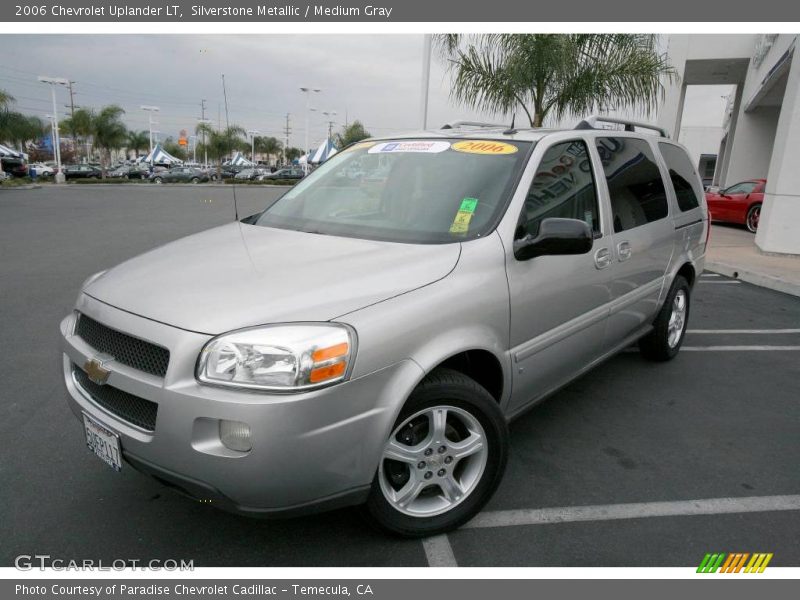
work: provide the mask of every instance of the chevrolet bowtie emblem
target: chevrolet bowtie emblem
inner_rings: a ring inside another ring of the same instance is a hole
[[[99,385],[102,385],[106,383],[111,372],[105,365],[114,359],[110,357],[94,357],[86,361],[83,368],[91,381]]]

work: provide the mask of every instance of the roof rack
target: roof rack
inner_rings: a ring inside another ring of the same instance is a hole
[[[447,123],[440,128],[443,129],[450,129],[466,127],[485,128],[505,128],[509,127],[505,124],[498,124],[486,123],[474,121],[457,121],[452,123]]]
[[[661,137],[668,138],[666,130],[660,127],[651,124],[633,121],[619,118],[597,115],[593,115],[581,121],[575,128],[576,130],[585,129],[599,129],[596,126],[597,123],[608,123],[624,125],[625,131],[634,132],[636,127],[648,129],[657,132]]]

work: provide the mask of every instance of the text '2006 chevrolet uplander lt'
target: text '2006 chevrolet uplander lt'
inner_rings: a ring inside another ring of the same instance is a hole
[[[608,357],[637,341],[645,357],[667,361],[679,351],[688,319],[692,286],[703,266],[709,224],[700,180],[685,150],[662,135],[596,128],[596,117],[569,131],[518,130],[457,124],[436,131],[354,144],[319,168],[260,214],[170,243],[90,278],[83,287],[74,312],[62,321],[63,367],[71,408],[83,423],[88,446],[117,471],[126,463],[191,496],[248,516],[288,515],[364,503],[366,516],[385,529],[403,535],[427,535],[455,528],[476,514],[499,485],[508,455],[508,421]]]

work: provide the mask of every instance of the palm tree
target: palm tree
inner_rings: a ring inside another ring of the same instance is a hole
[[[109,105],[101,109],[94,118],[92,125],[92,133],[95,146],[101,150],[101,158],[102,178],[106,177],[106,169],[111,160],[111,150],[118,150],[124,146],[128,138],[128,130],[120,118],[125,111],[117,105]]]
[[[302,150],[298,148],[294,147],[288,147],[285,151],[285,159],[288,163],[298,158],[304,154]]]
[[[8,110],[9,106],[15,101],[14,97],[4,90],[0,89],[0,110]]]
[[[93,109],[79,108],[73,112],[71,116],[63,120],[59,125],[60,130],[68,132],[73,139],[73,143],[77,145],[78,138],[81,138],[86,151],[86,156],[88,160],[91,153],[89,139],[93,134],[94,122],[96,116]]]
[[[7,141],[12,147],[16,147],[24,152],[29,142],[32,142],[40,138],[45,132],[45,126],[43,121],[39,117],[26,115],[13,111],[3,110],[0,114],[0,141]]]
[[[136,131],[130,130],[128,133],[126,143],[126,147],[128,151],[133,151],[134,155],[134,159],[138,157],[141,150],[149,149],[150,138],[149,137],[149,132],[145,131]]]
[[[450,34],[441,34],[436,40],[442,55],[449,61],[453,78],[451,95],[459,102],[479,110],[507,114],[519,107],[524,111],[532,127],[541,127],[548,116],[559,120],[569,115],[584,115],[596,110],[621,109],[635,109],[650,115],[664,94],[663,81],[676,78],[676,72],[656,46],[656,36],[639,34],[483,34],[465,38]]]
[[[282,149],[282,144],[276,137],[256,137],[254,143],[256,152],[267,156],[267,161],[269,162],[272,156],[281,153]]]
[[[247,132],[241,127],[236,125],[232,125],[222,130],[216,130],[207,123],[199,123],[196,128],[196,134],[200,135],[205,134],[206,141],[205,146],[210,156],[217,161],[217,173],[218,179],[221,175],[221,164],[224,158],[230,154],[235,149],[245,147],[247,142],[243,139]]]

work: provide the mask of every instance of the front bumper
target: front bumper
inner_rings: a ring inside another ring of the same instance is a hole
[[[72,332],[75,318],[73,313],[61,322],[64,379],[70,407],[79,419],[84,411],[120,436],[123,458],[131,465],[190,496],[236,512],[254,515],[292,514],[357,503],[365,498],[377,467],[382,447],[404,399],[422,375],[420,367],[408,359],[351,381],[302,394],[267,394],[238,391],[201,385],[193,377],[197,355],[211,336],[182,330],[127,313],[82,294],[76,309],[109,327],[168,348],[171,360],[164,379],[114,362],[106,384],[159,405],[154,431],[146,431],[104,409],[76,382],[72,372],[98,353]],[[216,424],[220,418],[248,423],[252,433],[252,450],[246,453],[230,450],[221,444]]]

